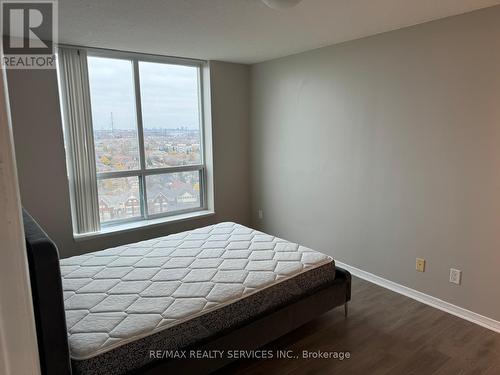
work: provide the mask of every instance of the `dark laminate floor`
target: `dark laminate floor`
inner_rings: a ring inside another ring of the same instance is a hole
[[[500,334],[491,331],[357,278],[353,278],[353,290],[349,316],[346,320],[340,307],[276,341],[264,348],[276,350],[287,349],[299,354],[304,350],[347,351],[351,352],[351,359],[342,361],[330,359],[310,360],[297,359],[289,360],[250,360],[237,362],[221,370],[219,374],[366,374],[372,375],[429,374],[475,374],[500,375]]]

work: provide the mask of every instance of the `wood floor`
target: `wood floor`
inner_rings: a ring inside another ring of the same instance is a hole
[[[312,322],[268,345],[265,349],[274,350],[292,350],[300,356],[303,350],[316,351],[349,351],[351,356],[349,360],[321,359],[310,360],[298,359],[248,360],[234,363],[219,371],[218,374],[347,374],[391,375],[412,374],[420,375],[471,374],[500,375],[500,334],[491,331],[360,279],[353,278],[352,295],[348,319],[344,318],[342,308],[335,309]]]

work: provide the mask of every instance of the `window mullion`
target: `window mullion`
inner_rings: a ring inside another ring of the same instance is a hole
[[[142,215],[144,219],[148,219],[147,194],[145,173],[146,167],[145,157],[144,136],[143,123],[141,98],[140,89],[139,64],[138,59],[135,58],[131,61],[133,62],[134,84],[135,90],[136,112],[138,133],[140,164],[141,173],[139,179],[140,177],[140,185],[141,187],[140,191],[142,203],[141,205],[142,209]]]
[[[200,170],[204,168],[204,165],[200,164],[195,165],[179,166],[173,167],[157,168],[153,169],[149,169],[144,172],[145,175],[151,175],[166,174],[183,172],[196,171]]]
[[[200,135],[200,144],[201,148],[200,152],[201,160],[201,168],[198,169],[199,184],[200,190],[200,204],[202,208],[206,209],[206,204],[207,200],[205,183],[206,185],[206,171],[205,167],[206,163],[206,155],[205,132],[205,112],[203,96],[204,89],[203,70],[200,65],[197,70],[198,90],[198,123]]]
[[[140,176],[141,172],[138,170],[126,170],[124,171],[120,171],[102,172],[98,172],[97,175],[97,179],[100,180],[113,178],[117,178],[130,177]]]
[[[197,76],[198,82],[198,121],[200,136],[200,144],[201,150],[200,154],[201,158],[201,164],[205,166],[205,136],[204,131],[205,127],[204,120],[204,114],[205,108],[204,110],[203,92],[204,88],[203,85],[202,68],[198,66],[198,72]]]

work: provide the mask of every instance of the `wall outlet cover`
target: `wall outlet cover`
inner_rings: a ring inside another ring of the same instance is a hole
[[[419,258],[417,258],[416,261],[416,270],[420,272],[425,272],[425,266],[426,262],[425,259]]]
[[[457,269],[451,268],[450,271],[449,279],[450,283],[453,283],[459,285],[461,284],[461,277],[462,271]]]

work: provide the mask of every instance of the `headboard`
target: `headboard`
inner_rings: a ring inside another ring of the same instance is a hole
[[[71,367],[68,343],[62,284],[57,247],[37,223],[24,209],[23,218],[33,302],[40,360],[42,374],[53,375],[62,375],[71,374]]]

